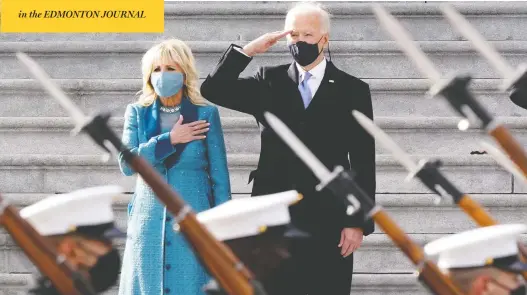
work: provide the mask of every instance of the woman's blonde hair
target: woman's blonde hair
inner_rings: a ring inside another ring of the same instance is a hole
[[[157,96],[151,83],[151,75],[155,68],[156,64],[166,64],[175,63],[179,65],[183,72],[185,79],[183,87],[183,96],[188,98],[191,103],[198,105],[206,105],[207,101],[200,94],[198,83],[199,76],[195,65],[195,61],[190,49],[183,41],[176,39],[169,39],[158,44],[149,49],[144,55],[142,59],[142,68],[143,84],[139,99],[139,103],[144,106],[149,106],[154,102]]]

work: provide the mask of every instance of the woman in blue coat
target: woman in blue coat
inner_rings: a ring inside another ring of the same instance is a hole
[[[230,199],[230,185],[225,146],[218,109],[214,106],[208,105],[199,93],[198,76],[190,48],[181,41],[173,39],[159,44],[147,51],[142,60],[143,88],[139,101],[127,106],[122,141],[135,153],[145,158],[196,212],[203,211]],[[146,183],[138,176],[134,194],[128,208],[128,236],[123,257],[119,295],[152,295],[167,294],[186,295],[203,294],[202,287],[210,278],[194,254],[181,233],[173,230],[173,218]],[[136,173],[120,158],[119,163],[122,174],[131,176]]]

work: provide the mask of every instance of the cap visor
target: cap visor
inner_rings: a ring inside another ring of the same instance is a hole
[[[127,234],[124,232],[115,227],[109,229],[104,232],[103,236],[108,239],[122,238],[126,238]]]
[[[501,265],[497,267],[499,268],[513,272],[522,272],[527,271],[527,263],[524,263],[518,260],[515,261],[507,265]]]
[[[307,232],[303,231],[296,227],[295,227],[291,224],[289,224],[284,234],[284,237],[289,238],[294,238],[292,239],[299,238],[309,238],[312,236]]]

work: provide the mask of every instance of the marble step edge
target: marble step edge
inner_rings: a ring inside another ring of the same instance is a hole
[[[117,160],[103,161],[101,151],[101,156],[93,155],[62,155],[40,154],[33,154],[29,155],[23,154],[0,154],[0,167],[14,167],[18,166],[25,167],[34,167],[45,168],[45,166],[56,168],[56,167],[81,166],[104,167],[118,169]],[[475,167],[488,166],[502,169],[490,155],[409,155],[416,162],[422,159],[434,160],[439,159],[444,166],[462,167],[466,166]],[[227,155],[229,166],[241,168],[245,167],[252,168],[257,165],[259,154],[243,154],[237,153]],[[377,155],[376,162],[378,166],[393,166],[400,167],[400,163],[389,155]]]
[[[417,193],[413,194],[401,193],[376,193],[376,203],[384,208],[388,211],[399,208],[426,208],[430,209],[439,208],[456,208],[456,205],[446,202],[435,203],[435,195],[430,193]],[[486,208],[520,208],[527,207],[527,193],[506,193],[502,194],[471,194],[470,197],[482,206]],[[10,204],[20,208],[25,207],[54,194],[38,193],[0,193]],[[132,196],[132,193],[124,193],[114,198],[114,210],[125,210]],[[249,194],[233,194],[233,198],[240,198],[249,197]]]
[[[353,277],[353,289],[361,289],[366,290],[380,288],[389,288],[389,287],[406,290],[410,289],[413,290],[419,290],[422,288],[415,274],[377,274],[355,273]],[[0,273],[0,289],[8,288],[11,289],[24,289],[28,287],[32,280],[33,274],[5,274]],[[118,287],[117,285],[110,290],[116,291]]]
[[[159,42],[153,41],[36,41],[27,42],[21,41],[15,41],[11,42],[0,42],[0,53],[14,56],[15,52],[20,51],[30,54],[47,55],[51,55],[63,53],[91,53],[98,54],[102,53],[106,54],[135,53],[142,54],[152,46]],[[332,53],[339,55],[346,55],[371,54],[375,55],[390,54],[402,54],[395,41],[332,41],[331,48]],[[467,41],[416,41],[422,50],[428,53],[477,54],[474,49],[471,43]],[[185,41],[196,55],[211,53],[222,53],[229,47],[232,42],[228,41]],[[489,41],[498,51],[507,54],[512,54],[516,53],[523,54],[527,53],[527,41]],[[282,55],[289,54],[285,41],[280,41],[267,52],[259,56],[275,55],[279,53]],[[236,44],[242,46],[250,41],[236,41]]]
[[[134,92],[142,87],[142,79],[52,79],[62,89],[67,92],[95,93],[104,92]],[[391,92],[423,92],[423,99],[425,98],[424,94],[431,88],[428,79],[399,79],[395,78],[391,79],[380,79],[361,79],[365,82],[368,83],[372,92],[378,92],[382,91]],[[41,84],[33,79],[0,79],[0,93],[14,91],[34,91],[43,92]],[[473,79],[470,84],[472,90],[476,92],[500,92],[500,87],[502,83],[502,79]]]
[[[370,250],[385,249],[390,249],[397,251],[397,247],[394,243],[389,236],[384,233],[374,233],[364,238],[364,241],[361,247],[362,249],[366,248]],[[448,235],[452,234],[454,233],[444,234],[428,233],[424,234],[420,233],[419,234],[413,233],[407,233],[411,240],[417,244],[423,246],[428,243],[432,241]],[[10,250],[14,250],[19,249],[18,245],[14,241],[7,233],[0,232],[0,251]],[[124,249],[125,243],[125,239],[119,239],[114,241],[114,243],[120,250]],[[522,235],[520,240],[525,244],[527,241],[527,234]]]
[[[443,129],[455,132],[460,132],[457,125],[461,118],[459,117],[423,117],[403,116],[401,117],[385,116],[374,117],[375,124],[382,129],[394,129],[398,130],[411,129]],[[69,117],[0,117],[0,130],[18,130],[22,129],[39,130],[60,130],[69,131],[73,129],[74,125]],[[249,116],[237,117],[226,116],[221,119],[222,127],[227,131],[245,130],[258,131],[259,129],[254,117]],[[496,121],[511,129],[517,129],[522,131],[527,128],[527,117],[496,117]],[[120,117],[112,117],[110,120],[110,127],[122,129],[124,122],[124,118]],[[481,130],[476,126],[472,126],[467,130]]]
[[[169,18],[173,16],[190,16],[194,17],[211,16],[244,15],[252,15],[260,17],[275,16],[284,16],[287,11],[291,6],[291,2],[273,3],[272,5],[267,2],[250,2],[250,4],[235,4],[231,2],[201,3],[183,1],[176,4],[165,2],[165,17]],[[488,15],[492,16],[499,15],[510,15],[523,14],[527,13],[527,7],[524,3],[512,2],[485,2],[471,3],[460,2],[453,5],[459,12],[468,15]],[[412,16],[427,15],[435,15],[442,16],[438,7],[438,3],[431,2],[425,3],[415,2],[403,3],[379,2],[389,11],[394,15],[408,15]],[[357,2],[352,3],[341,1],[323,4],[334,17],[347,16],[369,16],[373,17],[371,3]]]

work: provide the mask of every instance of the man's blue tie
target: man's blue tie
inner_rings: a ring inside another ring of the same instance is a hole
[[[303,81],[299,84],[298,88],[302,97],[304,103],[304,107],[307,108],[312,98],[311,90],[310,89],[307,82],[312,75],[308,72],[305,72]]]

